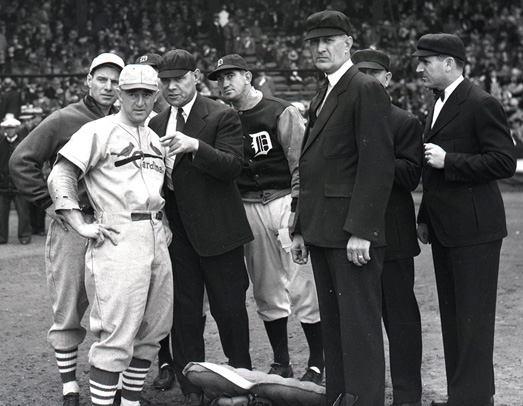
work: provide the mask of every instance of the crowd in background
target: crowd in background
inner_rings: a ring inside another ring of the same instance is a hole
[[[3,77],[0,92],[1,99],[18,97],[19,104],[41,108],[45,115],[82,97],[86,93],[85,76],[92,56],[102,52],[115,52],[129,62],[146,53],[159,53],[176,48],[186,49],[195,54],[201,71],[208,72],[219,57],[228,53],[240,53],[256,71],[267,70],[270,80],[276,79],[275,94],[307,102],[316,90],[317,82],[310,53],[303,43],[305,17],[318,9],[335,8],[351,16],[355,38],[354,50],[373,47],[386,51],[392,58],[393,83],[389,89],[394,103],[413,112],[424,120],[432,100],[415,73],[415,60],[411,56],[418,38],[425,33],[441,31],[458,34],[465,43],[469,57],[466,76],[502,101],[510,120],[515,138],[523,139],[523,114],[519,108],[523,101],[523,1],[459,0],[428,1],[410,0],[367,2],[363,1],[275,0],[228,1],[225,5],[208,0],[182,0],[171,2],[133,0],[105,2],[98,0],[80,0],[73,2],[65,0],[15,0],[0,8],[0,73]],[[212,82],[204,80],[199,87],[203,94],[218,96]],[[42,77],[22,77],[17,75],[59,75]],[[0,117],[5,109],[5,102],[0,101]]]

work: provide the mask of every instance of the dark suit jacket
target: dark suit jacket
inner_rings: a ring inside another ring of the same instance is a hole
[[[172,174],[172,178],[177,209],[179,211],[183,226],[194,249],[200,256],[215,256],[232,250],[253,239],[252,234],[235,180],[242,170],[243,152],[243,137],[239,115],[229,107],[198,94],[184,128],[185,134],[199,139],[200,143],[198,150],[193,160],[192,154],[177,154]],[[160,136],[165,135],[171,108],[160,113],[150,121],[149,126]],[[172,194],[166,193],[166,210],[168,217],[174,203],[169,201]]]
[[[443,246],[454,247],[484,243],[502,238],[507,235],[505,214],[503,202],[496,180],[512,176],[516,168],[515,148],[511,136],[505,113],[499,101],[465,79],[452,93],[443,107],[432,129],[430,127],[433,113],[429,115],[424,137],[426,143],[433,143],[440,146],[447,152],[444,169],[437,169],[427,166],[423,169],[423,185],[424,191],[417,222],[429,224]]]
[[[395,169],[394,182],[385,215],[385,225],[387,243],[385,261],[413,257],[421,253],[416,232],[416,220],[414,203],[411,193],[418,185],[420,180],[423,160],[423,131],[420,123],[416,116],[396,106],[392,105],[390,120],[394,143],[395,163]]]
[[[345,248],[348,240],[352,234],[369,241],[375,246],[385,246],[384,216],[394,176],[394,155],[392,138],[388,117],[390,113],[389,97],[383,87],[374,79],[361,72],[353,65],[342,77],[330,93],[313,127],[307,127],[299,165],[300,171],[300,192],[298,202],[296,232],[302,234],[306,243],[321,247]],[[316,105],[314,99],[310,105]]]

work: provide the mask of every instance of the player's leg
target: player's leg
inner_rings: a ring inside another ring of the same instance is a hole
[[[63,395],[75,396],[80,392],[76,379],[76,371],[78,347],[84,340],[86,333],[80,322],[89,304],[84,282],[85,272],[85,262],[86,240],[69,227],[67,231],[63,230],[57,222],[51,221],[46,242],[46,264],[47,284],[53,312],[53,324],[48,333],[48,341],[54,349],[57,363],[63,385]]]
[[[18,238],[21,244],[27,244],[31,242],[32,236],[32,228],[31,224],[30,215],[29,202],[19,194],[16,194],[13,199],[18,216]]]
[[[288,283],[287,274],[284,269],[281,252],[281,243],[278,239],[278,231],[281,227],[281,207],[286,201],[285,197],[265,204],[257,203],[244,203],[245,210],[255,239],[245,245],[246,266],[253,285],[253,294],[257,307],[258,315],[263,321],[273,352],[273,362],[269,373],[291,378],[293,374],[288,347],[288,336],[287,327],[288,317],[291,311],[291,304],[286,287]]]

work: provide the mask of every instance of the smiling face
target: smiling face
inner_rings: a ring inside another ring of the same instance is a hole
[[[249,86],[251,77],[250,72],[242,70],[232,69],[222,71],[217,74],[217,83],[224,99],[229,102],[239,101],[249,90]]]
[[[122,90],[118,89],[118,97],[121,103],[121,113],[127,124],[134,126],[142,126],[152,110],[158,94],[158,91],[154,91],[146,89],[136,88],[138,89]]]
[[[118,87],[118,82],[120,73],[118,69],[110,65],[106,65],[95,69],[92,73],[87,76],[87,84],[89,88],[89,94],[95,101],[99,105],[108,109],[113,105],[117,98],[116,90]]]
[[[189,71],[183,75],[175,78],[161,78],[161,92],[165,99],[171,106],[178,107],[183,107],[193,98],[196,92],[196,84],[199,78],[199,71],[198,69],[194,71]]]
[[[335,73],[350,57],[350,52],[353,42],[352,37],[345,35],[336,35],[311,39],[309,42],[309,46],[312,54],[313,61],[317,69],[327,74]]]

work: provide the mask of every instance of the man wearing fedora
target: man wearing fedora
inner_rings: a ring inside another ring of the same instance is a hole
[[[350,53],[353,41],[349,18],[342,13],[328,10],[316,13],[307,18],[305,40],[309,42],[315,66],[326,75],[326,83],[312,101],[299,163],[300,173],[300,187],[292,250],[293,258],[298,263],[306,262],[310,251],[320,307],[326,367],[326,405],[375,406],[384,405],[384,354],[381,322],[382,308],[381,276],[385,251],[385,212],[394,177],[394,154],[392,137],[388,120],[390,115],[390,98],[380,83],[359,71],[352,63]]]
[[[166,210],[173,236],[170,251],[173,268],[175,300],[174,308],[173,345],[182,348],[183,366],[191,361],[205,361],[203,330],[203,306],[204,286],[207,291],[211,313],[216,321],[223,349],[230,366],[251,369],[249,349],[249,327],[245,301],[249,280],[245,266],[243,245],[253,239],[252,234],[235,180],[241,172],[243,159],[243,135],[238,114],[228,106],[200,95],[195,88],[201,77],[194,58],[188,51],[178,49],[164,53],[158,65],[162,94],[171,107],[152,119],[148,125],[161,137],[163,145],[169,146],[171,156],[167,160],[166,183]],[[188,381],[179,369],[180,361],[176,360],[174,367],[187,405],[201,405],[203,401],[202,389]]]
[[[293,216],[299,190],[299,178],[298,161],[305,128],[303,118],[295,106],[281,99],[265,96],[251,85],[252,75],[244,59],[239,54],[229,54],[218,60],[208,78],[217,81],[224,100],[228,101],[239,112],[244,136],[244,161],[241,175],[236,180],[255,239],[245,245],[246,266],[253,285],[253,294],[257,304],[257,311],[264,324],[273,352],[274,360],[269,373],[287,377],[294,376],[289,354],[287,324],[291,309],[301,324],[309,345],[310,353],[306,373],[301,377],[302,381],[322,382],[324,363],[319,308],[311,264],[298,265],[292,261],[288,226],[290,217]]]
[[[424,132],[425,150],[425,164],[423,172],[423,195],[418,217],[418,237],[422,243],[431,243],[440,309],[447,380],[448,399],[444,401],[433,401],[432,406],[493,406],[494,384],[493,356],[496,296],[502,240],[507,234],[504,205],[496,180],[513,176],[516,166],[515,150],[505,113],[499,101],[465,79],[463,73],[466,57],[464,44],[458,36],[443,33],[425,35],[420,38],[413,56],[418,57],[417,71],[427,88],[434,90],[437,99],[428,117]]]
[[[415,209],[411,192],[418,186],[421,175],[423,155],[422,128],[418,118],[411,113],[391,105],[390,124],[393,136],[395,157],[395,168],[394,181],[385,216],[385,227],[387,242],[382,277],[383,319],[389,342],[390,366],[393,389],[394,406],[421,406],[421,392],[422,388],[421,373],[422,349],[421,324],[419,308],[414,292],[414,257],[421,252],[417,239]],[[387,54],[378,50],[366,49],[354,52],[352,59],[359,70],[374,77],[387,89],[392,77],[390,70],[391,61]]]

